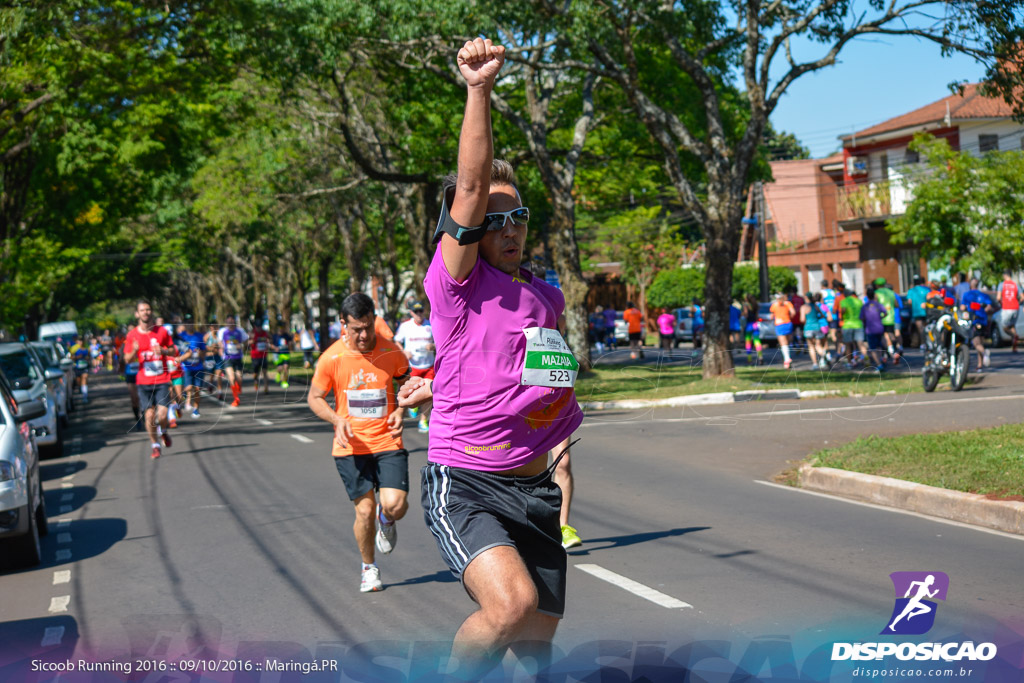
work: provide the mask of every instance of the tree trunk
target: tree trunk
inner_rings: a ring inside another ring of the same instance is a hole
[[[732,278],[739,245],[739,229],[743,208],[742,199],[729,200],[723,199],[715,205],[713,192],[708,202],[712,209],[709,213],[710,222],[705,231],[707,237],[705,255],[706,272],[704,309],[705,325],[703,365],[703,378],[735,375],[732,356],[729,344],[729,308],[732,302]]]
[[[566,201],[560,201],[555,197],[555,211],[549,224],[549,229],[553,238],[553,248],[554,263],[565,300],[565,314],[567,329],[567,342],[580,364],[582,371],[591,368],[591,361],[588,334],[588,313],[586,309],[586,296],[589,288],[583,277],[580,265],[579,252],[574,230],[574,208],[571,197]]]
[[[334,257],[330,254],[326,253],[319,258],[318,278],[319,294],[318,304],[320,335],[320,345],[321,351],[326,349],[330,339],[329,332],[330,319],[329,312],[330,299],[329,278],[329,269]]]

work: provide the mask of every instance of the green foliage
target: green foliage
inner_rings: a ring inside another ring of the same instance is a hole
[[[703,300],[705,281],[705,269],[701,267],[684,268],[659,271],[647,293],[648,303],[654,308],[673,308],[690,305],[693,299]]]
[[[691,304],[694,297],[703,302],[706,273],[704,267],[693,267],[660,271],[648,291],[648,301],[652,306],[674,308]],[[759,296],[759,275],[757,266],[747,265],[736,265],[733,270],[732,299],[741,300],[749,294]],[[790,269],[778,266],[769,267],[769,283],[771,292],[787,291],[797,285],[796,276]]]
[[[759,267],[752,265],[744,264],[734,266],[733,273],[732,297],[736,300],[741,300],[751,294],[758,297],[760,293]],[[769,266],[769,294],[780,292],[785,292],[797,287],[797,278],[791,269],[780,266]]]
[[[1018,270],[1024,267],[1024,197],[1019,189],[1024,186],[1024,153],[1017,151],[988,153],[980,157],[953,151],[945,140],[937,140],[927,134],[918,134],[910,146],[921,154],[924,161],[920,168],[907,170],[905,181],[913,197],[903,215],[889,221],[887,226],[894,239],[920,245],[923,253],[937,269],[952,265],[957,270],[981,269],[985,280],[996,281],[1004,269]]]

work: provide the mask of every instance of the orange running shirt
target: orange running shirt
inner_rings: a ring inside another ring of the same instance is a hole
[[[791,323],[792,319],[795,315],[795,311],[793,305],[788,301],[776,302],[769,308],[774,317],[774,322],[776,326]]]
[[[638,308],[633,307],[624,311],[623,318],[628,324],[628,333],[637,333],[641,332],[642,326],[642,315]]]
[[[374,328],[377,335],[386,339],[387,340],[392,340],[394,336],[394,333],[382,316],[376,316]]]
[[[347,448],[342,448],[332,437],[333,457],[374,454],[403,448],[403,440],[390,435],[386,419],[397,407],[393,380],[407,377],[408,363],[404,352],[391,340],[378,337],[375,348],[367,355],[351,349],[341,340],[336,341],[321,356],[312,381],[314,385],[328,394],[335,393],[335,414],[349,418],[354,434]]]

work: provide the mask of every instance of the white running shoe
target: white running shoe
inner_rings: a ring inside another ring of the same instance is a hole
[[[362,570],[360,592],[374,592],[383,590],[383,585],[380,576],[380,572],[378,567],[374,565]]]
[[[380,520],[381,510],[379,502],[376,508],[375,522],[377,531],[375,542],[376,549],[383,554],[388,554],[392,552],[397,542],[397,523],[393,522],[389,525],[382,524]]]
[[[985,349],[983,355],[983,367],[990,367],[990,353],[988,349]]]

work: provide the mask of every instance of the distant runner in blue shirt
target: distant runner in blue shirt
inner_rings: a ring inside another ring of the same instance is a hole
[[[993,302],[989,295],[978,289],[978,279],[973,277],[970,281],[970,289],[965,292],[961,299],[961,309],[973,318],[972,329],[973,333],[971,341],[978,354],[978,365],[977,372],[982,372],[983,368],[990,365],[989,351],[984,348],[983,341],[988,326],[989,316],[993,306]]]

